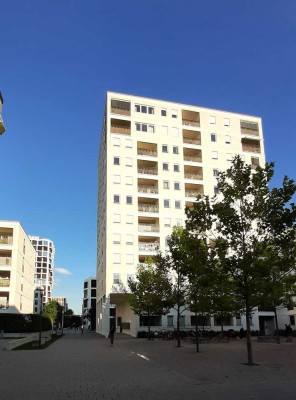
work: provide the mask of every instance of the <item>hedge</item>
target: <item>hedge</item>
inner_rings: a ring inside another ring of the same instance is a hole
[[[12,314],[6,313],[4,314],[0,314],[0,330],[4,330],[5,333],[25,333],[38,332],[40,328],[40,322],[39,318],[40,318],[38,314]],[[52,329],[52,325],[50,319],[47,317],[42,316],[42,331],[47,331]]]

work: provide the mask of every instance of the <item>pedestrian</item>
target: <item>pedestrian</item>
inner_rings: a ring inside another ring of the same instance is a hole
[[[82,322],[81,329],[81,334],[83,334],[84,330],[84,326]]]
[[[242,339],[245,337],[245,332],[243,328],[244,327],[242,327],[239,332],[239,338]]]
[[[111,325],[109,333],[109,334],[108,338],[109,336],[111,346],[113,346],[114,341],[115,329],[114,325]]]

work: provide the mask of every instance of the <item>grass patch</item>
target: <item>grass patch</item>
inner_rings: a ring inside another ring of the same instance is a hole
[[[63,335],[52,334],[51,336],[51,340],[48,341],[44,343],[41,347],[41,348],[39,347],[38,342],[34,341],[21,345],[11,350],[37,350],[44,349],[51,345],[54,342],[63,336]]]

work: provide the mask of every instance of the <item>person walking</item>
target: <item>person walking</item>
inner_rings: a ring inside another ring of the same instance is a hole
[[[82,322],[81,329],[81,334],[85,333],[84,332],[84,325]]]
[[[114,340],[115,330],[115,326],[113,325],[111,325],[109,333],[109,334],[108,338],[109,336],[111,346],[113,346]]]

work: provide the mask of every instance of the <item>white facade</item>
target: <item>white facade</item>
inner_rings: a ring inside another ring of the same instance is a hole
[[[116,93],[108,92],[102,131],[99,162],[98,209],[97,278],[97,332],[107,335],[110,324],[115,319],[117,328],[133,335],[144,328],[139,326],[138,318],[131,312],[124,290],[127,286],[128,278],[134,276],[138,264],[144,262],[147,256],[156,254],[157,246],[163,253],[166,249],[166,239],[170,234],[174,225],[183,225],[185,220],[185,206],[190,206],[195,200],[197,193],[213,196],[216,191],[216,176],[218,171],[227,169],[233,157],[238,154],[255,168],[258,164],[264,167],[265,159],[261,118],[252,116]],[[176,317],[173,312],[162,318],[162,327],[176,327]],[[230,327],[239,330],[245,322],[243,318],[233,318]],[[253,330],[260,330],[258,314],[253,315]],[[191,326],[191,313],[187,313],[182,322],[185,326]],[[274,315],[270,312],[266,312],[264,322]],[[215,329],[213,318],[210,325]]]
[[[47,303],[52,299],[52,293],[54,278],[54,264],[55,248],[53,243],[51,240],[37,236],[30,236],[30,239],[36,251],[37,257],[36,256],[35,277],[35,288],[43,288],[43,306]],[[40,309],[39,298],[41,293],[35,290],[34,311],[36,313],[38,313]]]
[[[33,313],[34,287],[34,278],[36,253],[28,236],[18,221],[0,221],[0,313]]]
[[[90,277],[84,280],[83,293],[82,315],[86,315],[91,308],[96,308],[96,277]]]

